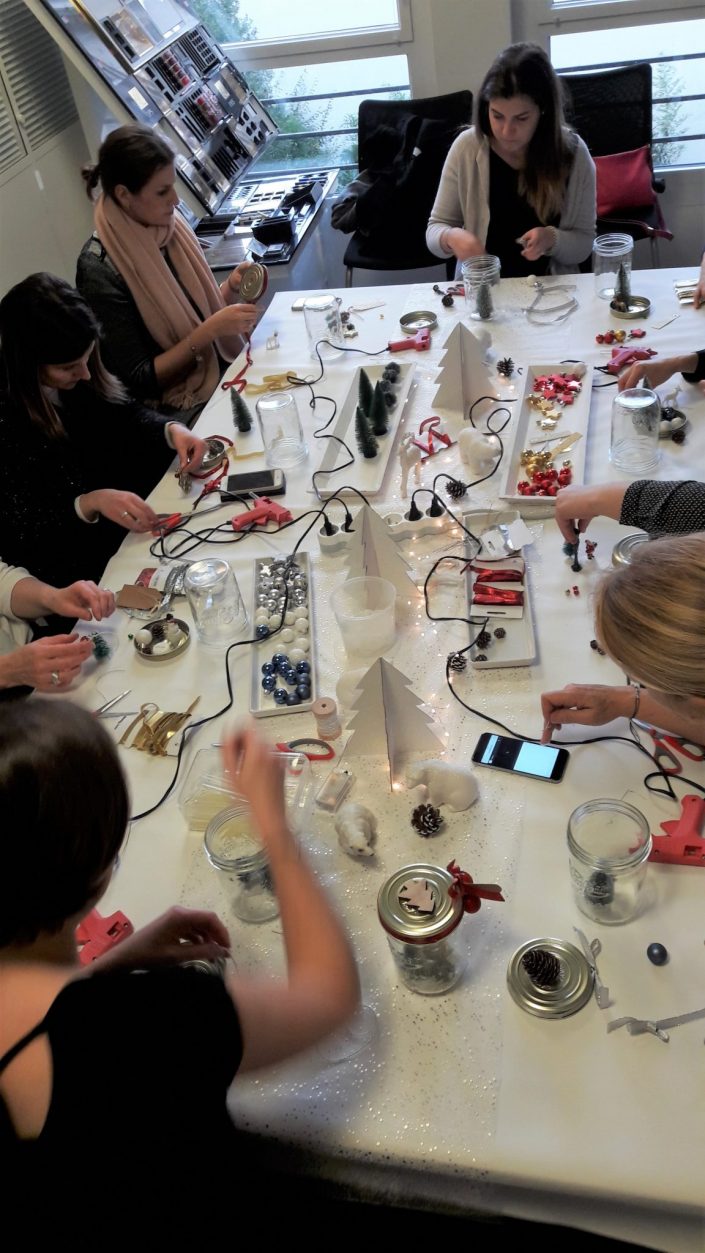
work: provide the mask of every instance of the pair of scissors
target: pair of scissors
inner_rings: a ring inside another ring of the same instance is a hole
[[[634,724],[649,735],[653,742],[653,758],[656,765],[663,773],[675,775],[681,774],[684,768],[681,757],[694,762],[700,762],[705,761],[705,748],[680,737],[674,736],[661,731],[649,724],[637,719],[632,719]]]

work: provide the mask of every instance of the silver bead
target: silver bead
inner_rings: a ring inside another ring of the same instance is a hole
[[[257,605],[261,607],[267,606],[268,600],[268,596],[265,592],[261,592],[257,594]]]

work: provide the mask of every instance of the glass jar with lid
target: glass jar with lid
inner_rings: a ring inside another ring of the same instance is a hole
[[[449,871],[424,863],[403,866],[383,884],[378,896],[378,915],[402,980],[409,989],[420,994],[431,995],[447,992],[459,981],[467,962],[467,949],[458,927],[465,911],[461,893],[450,894],[457,881]]]
[[[236,916],[245,922],[263,922],[278,917],[279,908],[273,885],[266,852],[254,833],[249,806],[236,802],[213,817],[206,828],[204,842],[206,855],[215,868],[228,874],[233,883],[232,909]]]
[[[625,923],[637,915],[642,904],[648,861],[652,846],[649,824],[641,812],[626,802],[608,798],[599,798],[586,802],[575,809],[569,819],[567,836],[571,879],[576,903],[581,912],[594,921],[609,925]]]
[[[500,279],[500,261],[498,257],[487,254],[471,257],[462,263],[461,269],[467,310],[470,317],[475,320],[491,320],[495,313],[497,290]]]

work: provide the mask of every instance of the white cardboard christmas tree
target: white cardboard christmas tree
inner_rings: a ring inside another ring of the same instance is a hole
[[[345,749],[346,756],[387,756],[389,761],[390,781],[392,787],[402,781],[406,756],[429,752],[438,753],[442,746],[431,728],[431,718],[421,710],[419,698],[410,689],[410,680],[383,657],[373,664],[359,683],[353,707],[354,713],[348,727],[352,732]]]
[[[413,579],[407,562],[400,552],[397,544],[390,533],[388,523],[370,506],[364,505],[357,514],[348,549],[348,567],[349,577],[379,577],[387,580],[393,584],[399,596],[420,595],[419,589]]]
[[[466,420],[471,405],[481,396],[495,396],[495,387],[484,359],[487,344],[482,342],[460,321],[445,341],[438,384],[433,400],[433,410],[446,418],[454,428],[456,434]]]

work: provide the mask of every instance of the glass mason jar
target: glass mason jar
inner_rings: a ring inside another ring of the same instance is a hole
[[[206,829],[204,840],[206,854],[213,867],[228,873],[235,886],[232,907],[236,916],[246,922],[265,922],[278,916],[279,909],[273,886],[266,852],[253,834],[249,807],[244,804],[234,804],[212,818]]]
[[[625,389],[614,397],[612,408],[610,459],[615,468],[629,475],[651,474],[658,465],[660,457],[659,445],[661,414],[661,405],[658,395],[646,386]]]
[[[378,915],[402,980],[411,991],[426,995],[446,993],[459,981],[467,962],[467,952],[458,928],[464,913],[462,897],[451,897],[449,890],[456,881],[447,870],[423,863],[402,867],[383,884],[378,896]]]
[[[575,809],[569,818],[567,835],[570,873],[576,903],[581,912],[594,921],[609,925],[624,923],[635,917],[639,910],[652,843],[649,825],[644,815],[633,806],[615,799],[600,798],[586,802]]]
[[[490,320],[494,316],[497,291],[491,290],[499,285],[500,277],[500,261],[498,257],[486,254],[469,258],[462,263],[461,271],[465,290],[466,306],[470,317],[476,320]]]
[[[191,563],[185,574],[184,587],[200,642],[208,646],[228,645],[248,628],[248,617],[237,581],[228,562],[222,559],[212,558]]]
[[[632,261],[634,242],[630,235],[619,233],[598,235],[593,242],[592,265],[595,281],[595,293],[599,298],[610,301],[614,298],[620,266],[624,266],[624,272],[627,283],[631,280]]]

